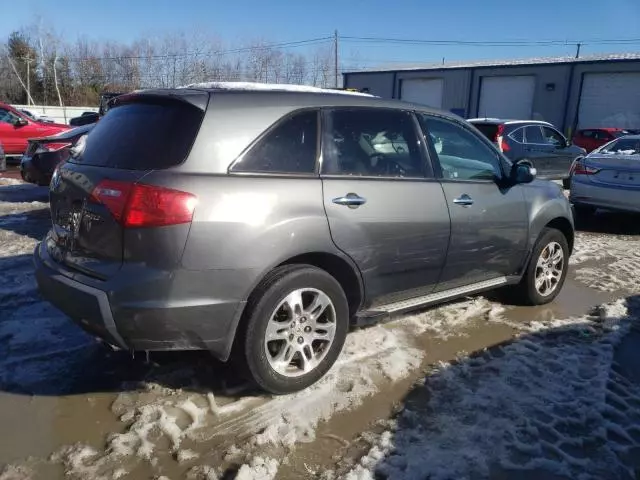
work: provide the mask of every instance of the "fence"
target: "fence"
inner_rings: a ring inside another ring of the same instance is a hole
[[[71,107],[49,106],[17,105],[11,105],[18,110],[27,110],[37,116],[45,116],[53,120],[57,123],[68,123],[70,119],[79,116],[84,112],[90,111],[95,112],[99,111],[97,107],[89,107],[79,106]]]

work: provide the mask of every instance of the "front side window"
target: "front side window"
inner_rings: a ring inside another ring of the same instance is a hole
[[[7,123],[13,125],[18,117],[10,111],[9,110],[0,108],[0,122]]]
[[[298,174],[311,174],[315,172],[317,155],[318,135],[318,112],[313,110],[296,113],[284,120],[269,131],[237,162],[231,168],[231,172],[275,173]]]
[[[423,161],[413,117],[410,113],[398,110],[362,108],[364,109],[340,109],[332,110],[328,114],[323,145],[323,174],[338,175],[397,177],[423,177]]]
[[[562,147],[566,145],[566,141],[562,135],[554,129],[547,127],[542,127],[543,131],[544,139],[545,143],[558,147]]]
[[[454,180],[494,180],[502,176],[499,157],[497,152],[470,131],[451,121],[427,115],[420,115],[420,122],[422,127],[430,138],[440,164],[444,178]]]
[[[525,135],[526,143],[533,144],[543,144],[545,143],[540,126],[536,125],[532,125],[525,128]]]

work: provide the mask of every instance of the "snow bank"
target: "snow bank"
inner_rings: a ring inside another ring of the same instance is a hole
[[[597,479],[633,477],[633,471],[624,466],[624,460],[640,452],[640,385],[630,383],[618,374],[614,362],[614,349],[637,318],[630,315],[623,300],[602,307],[595,315],[522,337],[510,344],[493,348],[451,364],[441,364],[425,380],[423,385],[410,394],[404,410],[395,423],[395,428],[382,434],[356,467],[343,476],[348,480],[383,478],[403,479],[500,478],[590,478]],[[633,300],[634,316],[640,310],[640,300]]]
[[[281,91],[305,93],[323,93],[348,95],[357,96],[373,97],[372,95],[365,93],[342,90],[334,90],[304,85],[284,84],[273,84],[253,82],[204,82],[202,83],[196,83],[178,87],[179,88],[208,89],[226,90],[259,91]]]
[[[21,180],[8,177],[0,177],[0,186],[4,186],[21,185],[25,183]]]

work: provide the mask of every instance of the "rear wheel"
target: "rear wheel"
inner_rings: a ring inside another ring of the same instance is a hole
[[[261,388],[275,394],[284,394],[304,389],[319,380],[333,366],[341,351],[347,334],[349,313],[347,300],[339,283],[328,273],[312,266],[295,265],[281,267],[270,274],[257,289],[247,307],[247,320],[243,343],[245,363],[252,377]]]
[[[542,232],[535,246],[526,271],[520,283],[515,287],[514,292],[522,303],[529,305],[540,305],[548,303],[554,300],[561,290],[565,280],[568,268],[569,250],[567,241],[563,233],[556,229],[546,227]]]

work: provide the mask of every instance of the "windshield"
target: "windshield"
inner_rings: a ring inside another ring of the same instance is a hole
[[[640,137],[626,138],[623,137],[604,146],[600,151],[600,153],[607,154],[634,155],[640,155]]]

